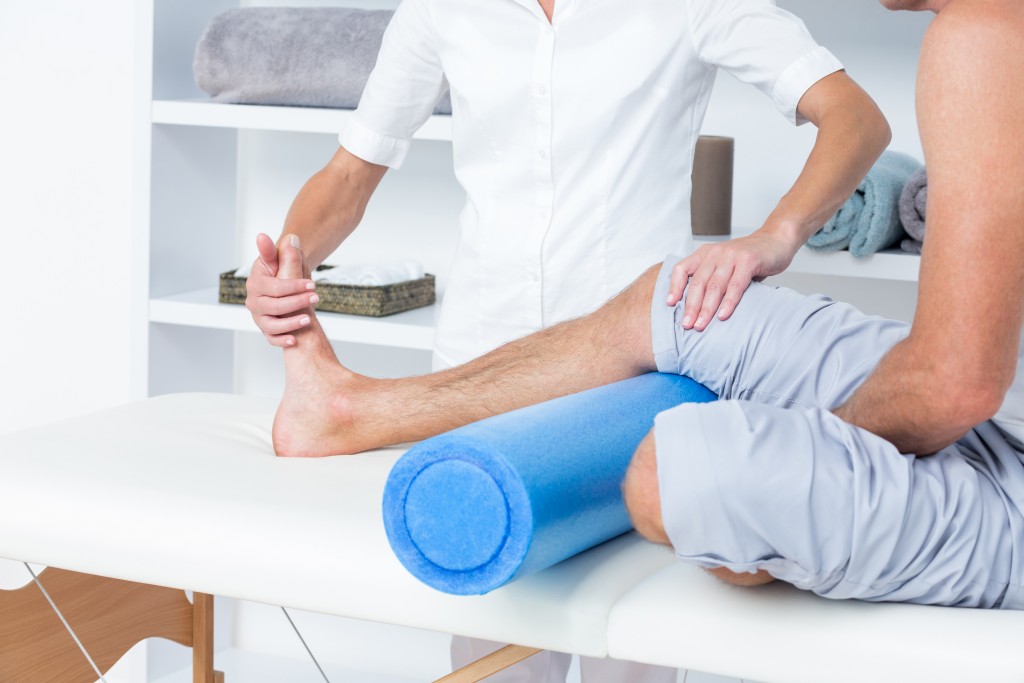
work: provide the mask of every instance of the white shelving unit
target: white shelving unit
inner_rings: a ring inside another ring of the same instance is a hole
[[[199,99],[152,101],[151,116],[154,125],[201,129],[252,130],[292,133],[336,133],[352,113],[348,111],[309,108],[221,104]],[[322,313],[323,327],[332,340],[430,351],[437,306],[378,319]],[[151,322],[214,330],[254,332],[255,328],[247,312],[240,306],[218,304],[215,288],[204,288],[172,292],[150,298],[147,317]],[[865,258],[857,258],[846,252],[820,253],[802,249],[796,257],[788,272],[804,274],[916,282],[920,260],[918,256],[895,251],[884,252]],[[416,135],[416,139],[451,141],[451,116],[432,116]],[[722,238],[696,238],[696,245],[718,242]]]

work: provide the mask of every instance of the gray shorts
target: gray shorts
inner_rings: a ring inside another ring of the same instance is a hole
[[[741,572],[765,570],[777,578],[829,598],[1024,609],[1024,458],[991,422],[982,423],[956,443],[929,457],[906,456],[880,437],[837,419],[830,411],[844,402],[891,347],[907,335],[908,325],[867,315],[822,296],[804,296],[787,289],[752,284],[728,322],[714,320],[703,333],[680,328],[682,306],[665,306],[671,267],[678,259],[671,257],[662,269],[652,303],[652,334],[659,371],[684,374],[713,389],[723,399],[713,404],[680,405],[657,416],[655,435],[662,512],[665,528],[678,556],[689,562]]]

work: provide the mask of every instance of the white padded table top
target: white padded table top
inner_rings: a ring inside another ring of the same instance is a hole
[[[628,534],[538,574],[479,597],[448,596],[422,585],[401,566],[387,544],[381,513],[382,490],[390,467],[405,450],[396,447],[362,455],[309,460],[276,458],[272,451],[270,430],[276,402],[220,394],[180,394],[161,397],[76,419],[0,437],[0,556],[94,574],[346,616],[594,656],[607,655],[607,617],[614,603],[635,584],[674,562],[671,553]]]
[[[609,624],[609,654],[614,657],[691,669],[769,683],[906,683],[917,680],[932,683],[1007,683],[1024,681],[1024,612],[964,609],[900,604],[874,604],[852,601],[831,601],[780,583],[759,587],[743,588],[726,585],[700,569],[679,562],[646,579],[614,605]]]

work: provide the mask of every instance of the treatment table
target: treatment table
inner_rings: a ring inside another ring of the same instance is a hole
[[[628,534],[482,596],[451,596],[425,586],[405,571],[389,547],[382,523],[381,497],[389,470],[405,448],[391,448],[354,456],[304,460],[274,457],[270,429],[277,402],[233,395],[178,393],[0,437],[0,557],[47,565],[39,584],[0,593],[0,682],[89,683],[97,678],[51,607],[50,598],[103,672],[139,640],[157,635],[194,647],[194,681],[213,683],[212,594],[520,645],[503,653],[507,663],[528,655],[538,648],[672,666],[772,683],[1024,681],[1024,612],[829,601],[780,584],[754,588],[727,586],[699,569],[678,563],[670,551]],[[485,662],[446,680],[473,681],[502,665]]]

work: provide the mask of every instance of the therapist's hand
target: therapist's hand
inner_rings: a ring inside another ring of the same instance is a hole
[[[247,293],[246,306],[258,327],[271,345],[279,347],[292,346],[296,342],[292,333],[304,327],[309,318],[301,312],[320,301],[314,291],[315,285],[305,272],[306,279],[281,279],[277,277],[279,265],[278,248],[270,237],[261,233],[257,238],[257,246],[260,254],[254,263],[246,283]]]
[[[674,306],[682,299],[684,287],[686,291],[682,328],[703,331],[715,315],[724,321],[732,314],[750,283],[783,272],[792,261],[800,242],[779,232],[771,232],[763,228],[753,234],[718,244],[703,245],[692,254],[675,265],[672,272],[667,305]]]

